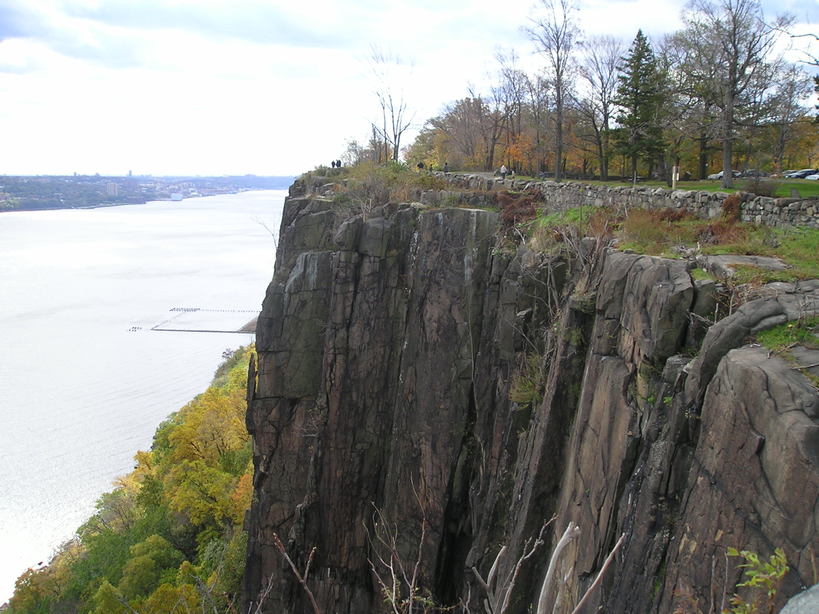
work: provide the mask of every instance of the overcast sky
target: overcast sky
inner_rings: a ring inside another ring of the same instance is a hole
[[[0,0],[0,174],[155,174],[296,174],[341,156],[350,138],[366,141],[369,122],[379,116],[370,57],[374,48],[407,60],[398,70],[416,128],[452,101],[465,95],[468,86],[484,87],[497,48],[515,49],[526,66],[536,68],[539,62],[521,29],[532,15],[532,0],[59,0]],[[683,0],[582,0],[578,17],[586,35],[613,34],[630,43],[639,27],[654,38],[679,28]],[[815,0],[782,0],[766,3],[767,15],[786,9],[796,15],[798,31],[819,33],[819,2]]]

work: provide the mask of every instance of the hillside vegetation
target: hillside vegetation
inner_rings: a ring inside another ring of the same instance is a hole
[[[50,614],[74,612],[100,614],[153,614],[198,611],[232,611],[244,567],[246,536],[241,526],[252,495],[251,442],[244,423],[247,365],[254,348],[246,347],[232,354],[217,371],[210,388],[161,423],[155,434],[151,451],[137,453],[135,470],[117,481],[116,488],[98,499],[95,514],[79,528],[75,537],[63,545],[45,568],[26,571],[19,579],[8,611],[14,614]]]

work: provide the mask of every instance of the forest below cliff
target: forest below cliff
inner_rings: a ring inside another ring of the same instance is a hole
[[[75,612],[102,614],[167,614],[171,612],[213,611],[230,612],[236,600],[245,563],[246,535],[241,526],[252,495],[251,443],[244,423],[247,365],[254,348],[248,347],[234,352],[217,370],[211,387],[164,421],[157,429],[150,451],[137,452],[134,471],[118,480],[115,488],[98,499],[95,512],[58,551],[46,566],[29,570],[19,577],[7,612],[17,614],[57,614]]]

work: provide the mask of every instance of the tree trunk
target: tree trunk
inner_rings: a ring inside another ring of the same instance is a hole
[[[562,177],[563,140],[563,135],[562,131],[563,125],[563,116],[562,101],[558,103],[556,110],[556,145],[555,180],[560,181]]]
[[[699,135],[698,172],[698,178],[701,180],[706,179],[707,175],[707,163],[708,159],[707,150],[707,134],[703,131]]]
[[[732,64],[729,68],[728,82],[726,85],[722,123],[723,139],[723,172],[721,184],[723,188],[733,188],[732,162],[734,131],[734,116],[735,94],[734,89],[736,81],[736,68]]]

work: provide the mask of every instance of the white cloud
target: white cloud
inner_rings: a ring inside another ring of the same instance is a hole
[[[143,173],[295,173],[341,155],[348,138],[367,139],[369,120],[377,117],[376,87],[369,61],[372,45],[414,61],[411,72],[406,66],[403,90],[417,127],[448,103],[465,94],[468,83],[484,88],[498,47],[516,48],[523,67],[534,71],[542,64],[522,31],[532,8],[532,0],[471,0],[360,1],[314,0],[299,3],[275,0],[41,0],[6,0],[0,8],[0,128],[5,144],[0,150],[0,173],[138,172]],[[682,0],[584,0],[577,18],[587,34],[615,34],[630,43],[638,25],[653,36],[679,28]]]

